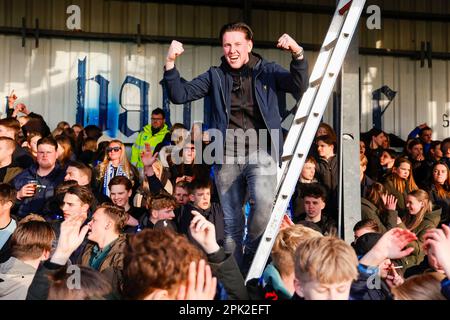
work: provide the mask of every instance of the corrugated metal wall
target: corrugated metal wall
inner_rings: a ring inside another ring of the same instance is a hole
[[[87,78],[100,74],[110,81],[108,95],[112,110],[121,111],[117,106],[121,84],[128,74],[149,82],[149,106],[153,108],[162,105],[162,93],[159,82],[162,77],[162,67],[168,45],[156,44],[146,44],[138,48],[136,44],[98,41],[53,40],[41,39],[39,48],[35,49],[33,39],[27,39],[26,46],[22,49],[20,37],[0,35],[0,95],[6,96],[13,87],[21,100],[48,119],[51,127],[63,119],[73,123],[75,118],[77,62],[87,56]],[[215,37],[222,24],[242,18],[242,10],[235,8],[197,7],[147,3],[114,1],[0,0],[0,26],[22,27],[22,17],[26,17],[28,27],[34,26],[34,19],[39,18],[40,28],[66,30],[66,7],[74,3],[81,7],[83,32],[136,33],[136,24],[141,23],[142,34],[154,35],[196,37]],[[372,121],[371,92],[385,84],[399,93],[384,116],[384,129],[404,137],[417,123],[428,122],[436,131],[434,138],[450,136],[442,115],[450,113],[450,62],[434,60],[432,69],[420,68],[420,62],[404,58],[361,56],[361,130],[370,129]],[[330,20],[330,16],[301,13],[273,12],[255,10],[252,15],[252,26],[255,32],[255,50],[270,60],[276,61],[287,67],[289,62],[289,55],[278,50],[258,50],[258,41],[275,41],[284,31],[292,35],[300,42],[318,44],[322,41]],[[419,50],[421,41],[432,41],[434,51],[450,52],[450,23],[382,19],[382,30],[368,30],[363,22],[360,29],[360,45],[366,47],[412,50]],[[186,51],[177,64],[186,80],[205,71],[211,65],[219,63],[221,48],[204,46],[186,46]],[[422,1],[386,1],[367,1],[382,5],[385,9],[425,12],[450,13],[450,4],[444,0]],[[88,81],[86,100],[90,108],[98,108],[98,85]],[[137,90],[131,87],[124,94],[124,101],[129,105],[137,104],[138,98]],[[202,120],[203,102],[193,103],[192,120]],[[172,122],[182,121],[182,107],[172,107]],[[334,0],[311,0],[295,2],[323,5],[334,5]],[[324,120],[332,123],[332,108],[328,108]],[[316,54],[308,51],[307,56],[312,67]],[[135,122],[133,116],[129,121],[132,129]],[[289,97],[288,104],[293,106],[293,101]]]

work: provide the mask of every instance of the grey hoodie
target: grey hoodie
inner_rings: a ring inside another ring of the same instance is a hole
[[[27,294],[28,288],[30,285],[36,272],[35,268],[29,265],[14,257],[12,257],[4,263],[0,264],[0,300],[25,300]]]

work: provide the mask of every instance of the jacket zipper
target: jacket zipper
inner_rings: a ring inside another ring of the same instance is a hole
[[[229,117],[228,112],[227,105],[223,90],[220,77],[217,71],[217,69],[214,69],[215,73],[216,73],[219,80],[219,84],[222,98],[225,106],[225,110],[227,117],[227,127],[228,129],[229,121]]]
[[[257,102],[259,110],[263,119],[265,123],[266,129],[267,129],[269,134],[271,138],[270,139],[272,142],[272,135],[270,131],[270,129],[265,118],[264,114],[261,109],[261,105],[258,100],[259,99],[258,94],[256,88],[256,83],[257,77],[261,74],[262,70],[258,70],[258,74],[257,72],[254,76],[255,86],[254,84],[255,90],[255,95]],[[281,123],[280,126],[281,128]],[[281,158],[281,153],[280,156]],[[260,63],[262,63],[261,61]]]

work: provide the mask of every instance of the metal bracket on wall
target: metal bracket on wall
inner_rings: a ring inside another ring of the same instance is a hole
[[[137,30],[136,41],[138,48],[140,48],[142,43],[141,24],[137,24]]]
[[[22,42],[22,47],[25,47],[26,41],[26,18],[24,17],[22,17],[22,26],[21,30]]]
[[[431,42],[427,41],[426,43],[423,41],[421,42],[420,59],[421,62],[420,65],[422,69],[425,65],[425,57],[427,60],[428,68],[432,68],[432,49]]]
[[[35,42],[35,48],[38,48],[39,46],[39,19],[36,19],[35,22],[35,28],[34,32]]]

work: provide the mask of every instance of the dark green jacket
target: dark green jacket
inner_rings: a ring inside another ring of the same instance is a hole
[[[365,198],[361,198],[361,219],[372,219],[377,223],[380,233],[384,233],[393,228],[397,227],[397,222],[398,212],[395,210],[385,210],[382,212],[371,202]]]
[[[435,228],[438,226],[440,220],[442,208],[434,205],[432,212],[426,214],[421,224],[417,227],[411,231],[415,233],[418,239],[408,245],[414,248],[414,250],[411,254],[401,260],[405,270],[413,266],[420,264],[423,260],[426,254],[423,248],[423,237],[428,230]],[[405,224],[402,223],[398,226],[404,229],[407,229]]]
[[[397,205],[397,210],[402,210],[406,209],[406,198],[409,192],[413,191],[409,189],[407,185],[403,193],[399,192],[394,186],[393,177],[393,175],[389,175],[386,179],[383,184],[385,188],[388,193],[394,195],[397,199],[398,200]]]

